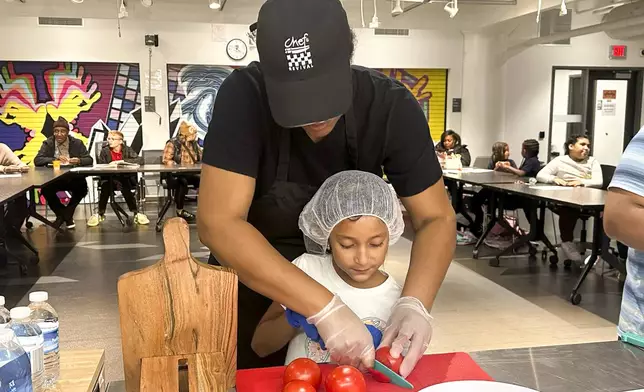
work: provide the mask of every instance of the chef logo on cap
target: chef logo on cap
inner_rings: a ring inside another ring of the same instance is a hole
[[[288,62],[288,67],[289,71],[300,71],[313,68],[312,54],[311,56],[308,33],[304,33],[300,38],[291,37],[286,40],[284,44],[286,57]]]

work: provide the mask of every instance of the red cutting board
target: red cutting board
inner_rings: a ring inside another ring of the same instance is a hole
[[[415,392],[429,386],[450,381],[475,380],[494,381],[491,377],[481,369],[467,353],[449,353],[445,354],[426,355],[420,360],[415,369],[407,379],[414,387]],[[237,392],[280,392],[283,386],[282,379],[285,367],[273,367],[260,369],[241,370],[237,371],[236,386]],[[367,392],[385,392],[410,391],[392,384],[380,383],[372,379],[369,375],[364,375],[367,382]],[[336,365],[322,364],[322,381]],[[324,391],[323,382],[319,390]]]

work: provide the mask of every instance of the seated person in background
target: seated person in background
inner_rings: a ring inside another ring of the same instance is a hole
[[[495,165],[494,170],[506,172],[513,174],[520,177],[536,177],[541,168],[541,164],[538,158],[539,152],[539,142],[534,139],[526,139],[522,145],[522,154],[523,160],[519,168],[513,167],[511,163],[501,164]],[[509,146],[508,148],[508,158],[509,156]]]
[[[182,122],[179,131],[178,136],[168,141],[165,146],[162,163],[166,165],[189,165],[201,162],[202,156],[202,148],[198,145],[197,138],[197,132],[194,127]],[[200,178],[199,174],[188,174],[168,173],[166,181],[169,188],[175,190],[175,202],[178,216],[184,219],[189,223],[194,223],[196,219],[195,215],[185,210],[184,209],[185,199],[188,192],[189,186],[199,188]]]
[[[463,167],[469,167],[471,163],[471,155],[466,145],[462,145],[460,136],[452,130],[446,130],[441,136],[440,142],[435,145],[435,150],[440,158],[444,159],[446,156],[455,155],[459,156]]]
[[[134,214],[134,221],[136,224],[145,225],[149,224],[149,220],[146,215],[139,212],[135,196],[135,192],[137,181],[137,173],[111,176],[113,182],[110,182],[109,177],[105,176],[101,177],[101,187],[98,205],[98,213],[91,216],[86,224],[90,227],[97,227],[105,218],[104,216],[109,198],[115,190],[120,190],[130,211]],[[97,163],[102,164],[125,162],[139,164],[140,160],[136,152],[130,147],[126,145],[123,134],[118,131],[109,131],[107,139],[107,144],[101,150],[99,154]]]
[[[333,307],[347,307],[366,323],[382,331],[385,327],[393,306],[398,301],[409,302],[409,306],[425,307],[406,298],[400,298],[401,288],[392,277],[380,270],[385,260],[389,247],[399,239],[405,227],[398,199],[382,178],[370,173],[358,171],[342,171],[328,178],[303,210],[299,218],[299,227],[303,231],[307,251],[292,263],[336,295],[332,301]],[[258,325],[252,341],[252,348],[262,358],[288,346],[286,365],[296,358],[307,357],[319,363],[334,361],[334,348],[341,342],[325,341],[326,350],[302,330],[292,326],[292,313],[275,301],[269,308]],[[313,316],[306,321],[320,328],[325,325]],[[424,310],[427,320],[430,315]],[[397,349],[394,344],[391,350]]]
[[[644,339],[644,237],[642,230],[644,223],[644,131],[640,130],[631,141],[625,151],[609,186],[606,201],[604,217],[604,227],[607,234],[612,238],[622,242],[630,248],[626,264],[627,272],[624,287],[618,329],[618,334],[624,341],[627,334]]]
[[[53,124],[53,135],[44,141],[34,160],[35,166],[46,166],[55,160],[59,160],[63,165],[84,166],[89,166],[93,164],[93,160],[83,142],[78,139],[69,136],[70,131],[68,122],[60,116]],[[49,206],[56,216],[55,226],[60,227],[65,222],[68,230],[75,227],[73,216],[76,208],[88,192],[85,176],[69,176],[64,179],[58,179],[42,188],[41,192]],[[70,201],[67,206],[63,205],[56,194],[61,191],[67,191],[70,195]]]
[[[538,174],[536,178],[539,182],[569,187],[582,186],[600,188],[603,184],[603,177],[601,167],[598,161],[590,156],[590,141],[585,135],[573,135],[564,144],[565,154],[550,161]],[[558,207],[556,212],[559,216],[559,228],[562,243],[561,247],[566,259],[579,263],[582,259],[580,252],[573,242],[575,227],[582,210],[566,207]]]
[[[6,207],[4,219],[5,229],[1,232],[6,233],[6,228],[10,226],[18,230],[21,228],[28,215],[27,200],[25,194],[12,200]],[[25,172],[29,170],[29,167],[20,160],[15,154],[6,144],[0,143],[0,171],[4,174],[11,174]],[[6,242],[6,238],[0,238],[0,243],[3,244]]]
[[[489,198],[493,195],[493,191],[487,189],[483,189],[472,197],[471,204],[471,209],[475,216],[473,227],[470,228],[471,233],[478,238],[483,234],[483,221],[484,217],[483,206],[488,202]],[[513,160],[509,158],[510,154],[509,144],[503,142],[495,142],[492,147],[492,154],[488,168],[490,170],[503,171],[507,171],[510,169],[516,169],[516,164]]]

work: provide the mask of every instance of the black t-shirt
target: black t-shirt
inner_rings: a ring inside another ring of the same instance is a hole
[[[526,177],[536,177],[537,173],[539,172],[541,167],[541,163],[538,158],[539,157],[532,157],[530,158],[526,158],[523,162],[520,168],[520,170],[524,171],[526,173]]]
[[[383,169],[399,196],[406,197],[420,193],[438,181],[442,174],[434,149],[426,119],[417,101],[404,85],[374,70],[353,65],[353,111],[357,130],[358,148],[358,165],[356,169],[382,175]],[[281,127],[272,119],[259,63],[255,62],[246,67],[236,69],[223,83],[218,92],[208,133],[205,138],[203,160],[205,164],[252,177],[257,179],[255,197],[267,193],[276,178]],[[347,148],[344,116],[338,122],[332,132],[319,142],[314,143],[301,127],[291,129],[290,163],[288,181],[298,183],[318,186],[335,173],[352,168]]]

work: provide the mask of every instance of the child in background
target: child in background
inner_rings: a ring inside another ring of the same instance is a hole
[[[492,168],[496,170],[510,173],[520,177],[536,177],[541,167],[541,163],[538,158],[539,152],[539,142],[534,139],[526,139],[522,145],[522,154],[523,160],[521,166],[517,169],[512,163],[514,162],[509,157],[509,148],[505,142],[504,153],[505,160],[511,162],[508,164],[497,164]],[[505,149],[505,148],[507,148],[507,154]]]
[[[501,170],[506,167],[516,168],[516,164],[513,160],[509,158],[510,154],[510,150],[508,144],[504,142],[495,142],[492,147],[492,153],[491,160],[488,166],[488,170]]]
[[[392,308],[397,301],[410,300],[405,298],[400,299],[401,288],[393,278],[380,270],[385,260],[390,245],[395,243],[403,233],[404,224],[400,206],[396,195],[383,179],[373,174],[359,171],[345,171],[334,175],[325,181],[312,199],[305,207],[299,218],[299,227],[303,231],[307,251],[292,263],[325,287],[335,295],[334,301],[344,302],[364,323],[383,331],[390,316]],[[252,341],[252,348],[261,358],[278,351],[288,344],[287,364],[296,358],[307,357],[319,363],[332,361],[331,355],[301,330],[293,327],[288,322],[286,312],[279,303],[274,302],[260,321]],[[425,316],[430,317],[425,309]]]

